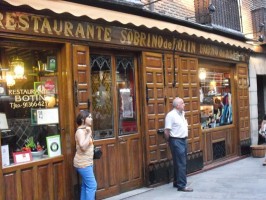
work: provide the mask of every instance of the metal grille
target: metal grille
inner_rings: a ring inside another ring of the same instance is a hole
[[[238,31],[241,31],[240,27],[239,10],[238,4],[238,0],[195,0],[195,12],[196,22],[202,24],[208,24],[220,29],[226,30],[226,28]],[[214,13],[210,14],[208,10],[208,7],[211,2],[215,7],[216,8]]]
[[[34,133],[34,129],[39,128],[37,127],[31,126],[31,119],[27,118],[28,119],[10,119],[8,120],[8,124],[11,130],[11,134],[14,135],[16,135],[16,144],[17,148],[19,148],[23,147],[24,144],[26,139],[31,136],[35,136],[32,134]]]
[[[226,156],[225,141],[219,141],[221,142],[216,142],[212,144],[213,148],[213,160],[216,160],[222,158]]]

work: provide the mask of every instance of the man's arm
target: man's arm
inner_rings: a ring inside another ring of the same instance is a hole
[[[165,129],[164,132],[164,136],[167,142],[169,140],[170,134],[170,129]]]

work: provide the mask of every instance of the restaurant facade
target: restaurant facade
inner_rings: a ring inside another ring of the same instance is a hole
[[[250,52],[250,46],[241,41],[224,37],[201,30],[169,22],[158,21],[148,18],[87,6],[80,6],[69,2],[57,1],[51,6],[40,3],[29,3],[25,5],[12,0],[2,2],[0,10],[0,117],[1,136],[0,182],[2,186],[0,190],[0,199],[74,199],[78,198],[80,178],[73,167],[73,159],[75,152],[75,118],[80,110],[89,110],[93,116],[94,144],[102,150],[103,156],[94,162],[94,170],[97,181],[97,200],[145,186],[155,186],[172,180],[173,175],[171,154],[163,133],[165,115],[172,107],[172,101],[177,96],[183,98],[185,103],[185,116],[189,125],[188,148],[188,173],[198,171],[209,165],[223,163],[249,153],[250,139],[249,97],[248,89],[249,85],[248,68]],[[37,149],[37,156],[35,150],[29,151],[25,148],[33,146]],[[59,12],[62,8],[65,12]]]

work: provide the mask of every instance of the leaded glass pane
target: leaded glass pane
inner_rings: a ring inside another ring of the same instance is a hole
[[[112,93],[111,88],[112,84],[111,69],[111,56],[99,55],[90,55],[91,77],[92,101],[93,126],[94,130],[94,135],[95,139],[102,139],[107,138],[114,137],[113,126],[113,114]]]
[[[132,57],[116,57],[116,76],[118,92],[118,106],[119,112],[118,110],[119,116],[119,135],[123,135],[135,133],[137,132],[137,128],[136,105],[135,85],[134,72],[134,58]]]

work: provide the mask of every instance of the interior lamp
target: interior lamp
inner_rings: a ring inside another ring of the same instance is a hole
[[[14,78],[17,79],[23,79],[24,77],[24,62],[19,58],[17,57],[13,59],[10,64],[11,64],[11,68],[13,69],[14,74]]]
[[[204,68],[200,68],[199,71],[199,76],[200,80],[204,80],[206,77],[206,70]]]
[[[8,87],[10,87],[15,85],[15,80],[12,74],[8,73],[6,75],[6,82]]]

